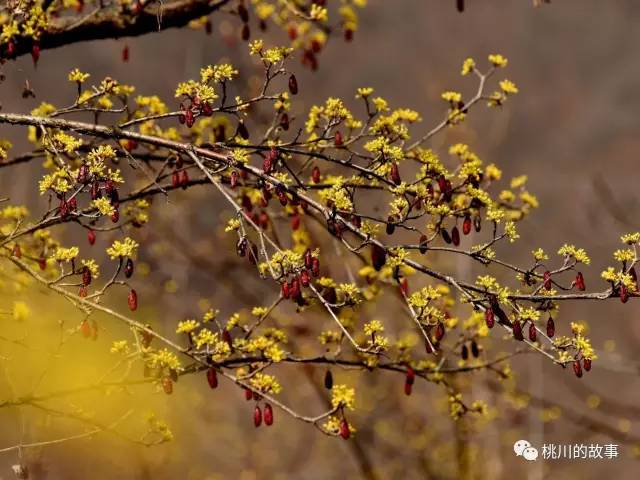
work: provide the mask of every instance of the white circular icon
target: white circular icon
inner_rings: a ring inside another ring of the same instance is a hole
[[[526,460],[531,461],[535,461],[538,457],[538,451],[536,448],[532,447],[527,447],[529,448],[525,448],[522,454],[522,455]]]
[[[521,456],[525,450],[526,449],[530,447],[531,447],[531,445],[528,441],[524,440],[518,440],[518,441],[514,443],[514,448],[513,446],[514,451],[517,456]]]

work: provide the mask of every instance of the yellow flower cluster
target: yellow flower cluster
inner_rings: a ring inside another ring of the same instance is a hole
[[[132,238],[126,237],[123,241],[115,240],[111,247],[107,248],[106,253],[113,259],[117,258],[130,257],[130,258],[134,257],[136,252],[139,245]]]
[[[341,407],[348,408],[346,409],[354,410],[355,406],[355,389],[342,384],[333,386],[331,403],[334,408]]]

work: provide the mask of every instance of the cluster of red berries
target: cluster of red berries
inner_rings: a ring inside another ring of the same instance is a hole
[[[183,103],[180,104],[180,110],[181,112],[178,116],[179,124],[185,124],[189,129],[194,125],[196,117],[199,115],[209,117],[213,114],[213,106],[207,101],[202,101],[198,96],[189,99],[189,103],[187,106]]]

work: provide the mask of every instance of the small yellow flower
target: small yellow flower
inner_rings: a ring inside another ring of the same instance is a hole
[[[496,67],[505,67],[508,63],[508,59],[503,56],[504,55],[498,54],[490,54],[488,57],[490,63],[491,63]]]

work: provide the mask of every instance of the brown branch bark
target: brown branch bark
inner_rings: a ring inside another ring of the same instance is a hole
[[[120,12],[98,13],[92,18],[88,16],[86,20],[82,21],[76,16],[50,19],[50,24],[47,30],[43,32],[39,40],[41,50],[51,49],[79,42],[104,39],[112,39],[138,36],[171,28],[178,28],[186,26],[189,22],[200,17],[208,15],[224,6],[230,0],[180,0],[163,5],[159,5],[155,8],[148,7],[139,13],[129,12]],[[15,57],[30,53],[32,48],[32,40],[24,37],[17,37],[15,48]]]

